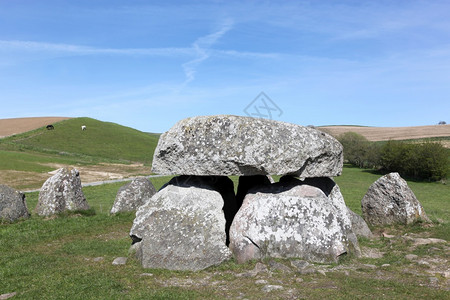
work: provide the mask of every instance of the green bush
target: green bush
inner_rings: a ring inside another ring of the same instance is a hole
[[[380,148],[378,144],[369,141],[363,136],[357,133],[353,132],[347,132],[342,134],[338,138],[339,142],[343,145],[344,149],[344,158],[347,162],[360,168],[376,168],[379,164],[380,152]]]
[[[449,172],[448,150],[444,148],[441,144],[436,142],[414,143],[408,143],[400,141],[389,141],[385,143],[373,142],[368,141],[364,136],[353,132],[346,132],[338,137],[339,142],[344,146],[344,160],[349,163],[360,168],[365,168],[380,169],[386,172],[397,172],[404,176],[418,179],[436,181],[446,178]]]
[[[440,143],[428,142],[417,144],[408,143],[396,141],[389,141],[382,147],[380,155],[380,165],[383,170],[389,172],[398,172],[403,176],[413,177],[413,178],[429,180],[440,180],[446,178],[448,174],[448,168],[449,164],[447,151]]]

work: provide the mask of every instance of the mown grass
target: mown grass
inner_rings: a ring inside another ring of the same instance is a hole
[[[8,170],[23,171],[40,173],[47,172],[54,170],[51,166],[45,164],[80,164],[81,161],[84,164],[91,164],[94,162],[91,160],[80,160],[79,158],[67,157],[59,156],[61,157],[54,157],[56,156],[41,153],[23,152],[10,151],[0,150],[0,170]]]
[[[387,253],[382,259],[363,259],[349,258],[340,264],[368,263],[378,265],[391,264],[387,270],[355,270],[345,274],[341,272],[329,272],[325,276],[318,274],[301,275],[274,271],[271,276],[236,276],[254,268],[256,261],[240,265],[232,260],[200,272],[180,272],[163,270],[143,269],[135,259],[128,254],[130,240],[128,236],[134,217],[133,213],[109,215],[117,191],[125,182],[82,188],[94,213],[85,214],[73,213],[47,218],[39,217],[33,214],[29,219],[10,224],[0,224],[0,294],[17,292],[16,299],[221,299],[225,298],[272,299],[297,298],[320,299],[327,298],[350,299],[361,298],[384,299],[388,298],[403,299],[419,298],[424,299],[442,299],[448,296],[448,291],[427,286],[428,278],[403,273],[408,262],[403,258],[410,244],[403,242],[394,243],[388,239],[361,240],[361,246],[374,248]],[[407,227],[394,227],[387,230],[400,232],[399,237],[405,232],[421,232],[426,229],[429,236],[449,239],[449,231],[435,229],[440,227],[448,229],[449,217],[449,186],[436,183],[408,182],[432,219],[442,221],[430,228],[417,224]],[[360,201],[370,185],[381,175],[346,166],[341,177],[336,178],[348,206],[360,214]],[[262,278],[270,284],[285,286],[282,291],[265,292],[254,282]],[[36,206],[38,193],[27,193],[27,201],[30,211]],[[172,177],[150,178],[157,190]],[[128,257],[127,265],[113,266],[112,261],[119,256]],[[414,250],[414,254],[423,255],[428,254],[431,248],[425,246]],[[279,260],[289,265],[289,261]],[[237,176],[232,180],[237,183]]]

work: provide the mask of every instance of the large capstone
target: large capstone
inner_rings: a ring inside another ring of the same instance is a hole
[[[5,185],[0,184],[0,221],[4,221],[11,222],[15,221],[20,218],[28,218],[29,214],[27,206],[25,199],[25,195],[23,193]]]
[[[66,211],[88,210],[89,206],[82,190],[80,175],[78,170],[73,168],[62,168],[58,170],[56,174],[46,180],[41,189],[37,205],[35,210],[38,215],[43,216],[48,216]]]
[[[226,245],[225,220],[223,209],[224,201],[220,192],[224,188],[217,188],[216,184],[224,180],[220,178],[188,176],[175,178],[157,193],[145,204],[138,209],[130,234],[134,242],[133,247],[139,260],[144,268],[161,268],[173,270],[200,270],[218,264],[231,257],[231,253]]]
[[[398,173],[394,172],[383,176],[372,184],[363,198],[361,202],[363,217],[368,224],[379,226],[379,225],[402,224],[410,224],[420,220],[429,221],[429,220],[422,206],[411,189],[409,187],[404,179],[402,179]]]
[[[113,214],[121,212],[136,211],[138,207],[142,205],[152,197],[156,192],[156,191],[153,185],[147,178],[143,177],[139,177],[134,179],[120,188],[119,189],[116,195],[115,201],[111,210],[110,213]]]
[[[180,174],[185,175],[219,175],[223,176],[234,175],[293,175],[301,177],[331,177],[341,175],[343,163],[343,147],[336,139],[327,134],[312,128],[272,120],[247,117],[224,115],[216,116],[203,116],[184,119],[175,124],[169,131],[161,135],[153,159],[152,171],[156,173],[170,175]]]
[[[345,203],[338,187],[330,178],[315,178],[309,181],[302,181],[292,178],[286,178],[281,182],[251,190],[244,199],[244,203],[234,218],[230,231],[230,247],[238,262],[242,263],[249,260],[267,257],[290,258],[294,257],[317,262],[336,262],[339,256],[347,253],[360,254],[358,243],[352,227]]]

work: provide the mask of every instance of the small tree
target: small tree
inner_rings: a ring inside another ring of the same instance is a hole
[[[346,132],[338,136],[339,142],[343,145],[344,151],[344,159],[348,162],[352,164],[361,168],[365,167],[368,156],[369,150],[369,141],[363,136],[357,133],[353,132]]]

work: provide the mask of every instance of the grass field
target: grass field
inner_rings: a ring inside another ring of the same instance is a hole
[[[131,241],[128,235],[134,218],[134,213],[108,215],[117,192],[124,183],[107,184],[82,188],[92,210],[44,218],[32,214],[31,218],[10,224],[0,223],[0,294],[17,293],[13,299],[243,299],[436,299],[450,299],[450,284],[448,276],[450,246],[450,185],[441,183],[407,181],[434,224],[372,228],[377,238],[359,240],[363,252],[383,254],[382,256],[344,257],[338,264],[314,266],[323,272],[300,274],[290,267],[290,260],[270,260],[254,261],[241,265],[232,260],[199,272],[183,272],[149,269],[143,269],[128,251]],[[55,168],[55,164],[72,165],[82,168],[119,168],[127,175],[137,171],[127,171],[136,161],[149,166],[158,137],[116,124],[85,118],[77,118],[55,123],[55,130],[51,131],[41,128],[0,140],[0,183],[14,182],[18,186],[38,188]],[[361,215],[360,202],[370,185],[382,175],[345,165],[342,176],[335,178],[348,206]],[[438,238],[448,242],[415,246],[413,238]],[[38,192],[26,193],[28,208],[32,212],[38,201]],[[157,190],[172,177],[159,177],[151,179]],[[258,263],[262,263],[269,269],[255,275],[252,271]],[[129,257],[125,265],[111,265],[114,258]],[[270,292],[263,289],[267,285],[275,285],[282,288]],[[412,260],[404,258],[408,254],[418,255]],[[276,269],[276,263],[284,265],[288,269]],[[88,129],[81,132],[80,125],[86,125]],[[238,177],[231,177],[236,186]],[[28,182],[26,178],[41,179]],[[86,174],[81,172],[82,181]]]
[[[46,130],[45,127],[9,137],[0,140],[0,149],[12,151],[28,151],[65,157],[69,156],[78,159],[95,162],[107,160],[118,162],[122,162],[137,161],[145,163],[150,163],[159,137],[159,135],[146,133],[127,127],[119,125],[114,123],[104,122],[89,118],[76,118],[66,120],[56,123],[54,130]],[[81,131],[81,125],[87,126],[87,130]]]
[[[93,209],[86,214],[74,213],[48,218],[42,218],[34,215],[29,219],[10,224],[0,224],[0,294],[17,292],[17,299],[219,299],[227,298],[270,299],[306,298],[311,299],[333,298],[344,299],[367,298],[376,299],[444,299],[450,295],[445,286],[448,279],[437,275],[438,284],[431,285],[427,267],[404,259],[405,254],[413,253],[424,259],[430,258],[448,260],[448,247],[442,244],[430,245],[414,250],[409,249],[411,244],[401,239],[406,233],[449,240],[450,186],[437,183],[408,182],[435,224],[431,228],[420,225],[389,227],[382,230],[397,237],[392,239],[361,240],[361,246],[386,253],[381,259],[348,257],[336,265],[323,266],[327,273],[301,274],[276,270],[254,276],[249,276],[257,261],[238,266],[233,260],[216,267],[212,267],[200,272],[183,272],[149,269],[143,269],[133,257],[128,255],[130,240],[128,234],[135,215],[131,213],[112,215],[108,214],[121,183],[110,184],[83,188],[86,198]],[[347,203],[354,211],[360,212],[360,200],[372,182],[380,176],[369,171],[345,166],[342,176],[336,178]],[[256,280],[263,280],[269,284],[283,286],[282,290],[265,292]],[[27,202],[31,211],[36,205],[38,196],[36,192],[27,194]],[[128,264],[119,266],[111,265],[115,257],[128,256]],[[151,178],[157,190],[171,177]],[[289,260],[275,260],[289,267]],[[374,265],[376,269],[366,268],[365,264]],[[268,266],[270,261],[262,261]]]
[[[27,132],[0,139],[0,182],[18,189],[33,189],[40,188],[45,180],[49,177],[48,173],[62,166],[72,166],[81,170],[82,180],[91,181],[104,180],[109,178],[98,178],[99,171],[103,171],[111,173],[117,173],[125,177],[150,174],[150,168],[154,150],[160,135],[146,133],[127,127],[112,123],[104,122],[88,118],[74,118],[55,123],[55,130],[48,130],[44,127]],[[87,125],[87,131],[81,131],[81,125]],[[90,167],[102,164],[100,170]],[[130,168],[130,164],[138,164],[142,166]]]

